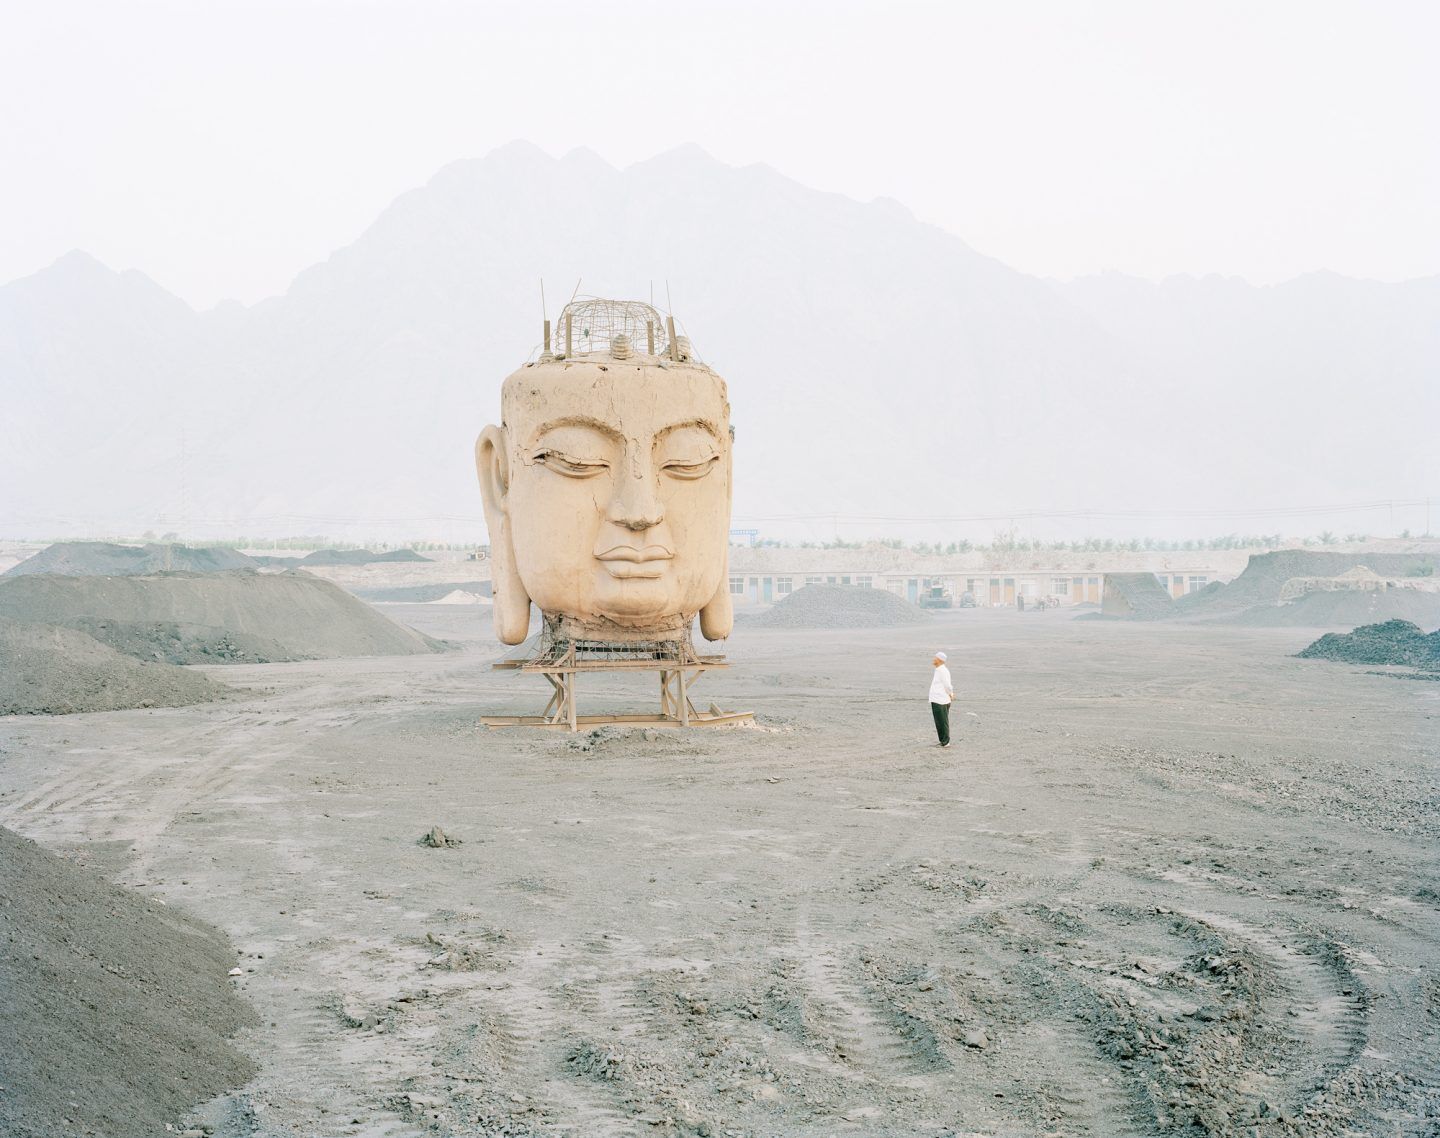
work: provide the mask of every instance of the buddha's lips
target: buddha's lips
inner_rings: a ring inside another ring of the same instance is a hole
[[[653,579],[662,576],[665,570],[663,563],[673,559],[674,552],[657,544],[637,549],[631,546],[617,546],[597,555],[597,560],[603,562],[608,572],[616,578],[640,578]]]

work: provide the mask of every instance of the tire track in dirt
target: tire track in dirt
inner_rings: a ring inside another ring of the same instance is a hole
[[[1284,1089],[1294,1107],[1304,1105],[1314,1091],[1353,1066],[1367,1045],[1367,1014],[1357,981],[1337,962],[1342,958],[1337,946],[1317,945],[1317,954],[1306,954],[1291,946],[1297,935],[1285,937],[1235,916],[1208,911],[1184,911],[1188,918],[1215,931],[1218,935],[1245,946],[1268,966],[1281,992],[1263,1000],[1272,1026],[1295,1046],[1295,1054],[1287,1058],[1294,1072]]]
[[[476,1002],[501,1024],[514,1049],[513,1072],[519,1085],[567,1120],[561,1132],[598,1137],[632,1134],[635,1125],[629,1106],[622,1100],[622,1083],[603,1074],[572,1070],[573,1051],[587,1040],[605,1038],[607,1026],[586,1016],[583,999],[574,1009],[562,1008],[555,997],[567,982],[586,969],[585,959],[556,944],[546,944],[543,949],[533,948],[510,963],[503,987],[477,994]]]
[[[800,964],[795,977],[803,983],[804,1003],[810,1030],[828,1041],[833,1051],[855,1074],[872,1081],[917,1086],[938,1066],[932,1055],[901,1031],[896,1023],[897,1013],[874,997],[859,974],[858,950],[851,946],[839,947],[832,937],[817,933],[805,922],[795,929],[795,948]],[[856,957],[852,962],[839,954]]]
[[[366,1135],[385,1135],[391,1138],[421,1138],[422,1131],[401,1121],[384,1099],[386,1081],[398,1086],[398,1076],[393,1070],[395,1048],[391,1035],[373,1033],[374,1022],[387,1023],[383,1014],[364,1019],[370,1012],[361,1006],[348,1007],[338,992],[312,992],[286,1002],[285,1009],[271,1008],[266,1013],[282,1022],[283,1030],[268,1032],[263,1071],[255,1086],[263,1087],[265,1103],[261,1132],[306,1135],[354,1133],[350,1119],[360,1119]],[[253,1087],[238,1096],[249,1101]]]

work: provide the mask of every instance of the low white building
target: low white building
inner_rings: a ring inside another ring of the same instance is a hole
[[[771,604],[809,583],[885,589],[915,603],[936,587],[956,601],[969,592],[978,606],[1014,606],[1022,596],[1027,602],[1053,598],[1061,604],[1101,603],[1106,572],[1153,572],[1167,590],[1177,597],[1239,574],[1248,559],[1249,551],[1119,551],[1107,553],[1055,551],[1017,551],[998,553],[928,554],[876,545],[857,549],[835,548],[732,547],[730,551],[729,590],[738,606]]]

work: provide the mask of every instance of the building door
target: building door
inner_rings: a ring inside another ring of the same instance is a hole
[[[1001,586],[1001,579],[992,577],[989,581],[989,589],[990,597],[989,602],[991,606],[996,606],[1000,604],[1002,599]]]
[[[1185,591],[1185,579],[1183,575],[1175,575],[1171,577],[1172,585],[1171,592],[1173,597],[1178,598],[1184,595]]]
[[[1093,603],[1100,603],[1102,599],[1101,581],[1099,577],[1089,577],[1087,580],[1086,599]]]
[[[1004,603],[1007,605],[1013,605],[1015,601],[1015,578],[1004,578]]]
[[[763,597],[764,603],[769,604],[773,602],[773,589],[774,583],[773,578],[767,577],[763,579]]]
[[[1082,603],[1087,599],[1084,589],[1084,577],[1073,577],[1071,580],[1071,599],[1073,603]]]

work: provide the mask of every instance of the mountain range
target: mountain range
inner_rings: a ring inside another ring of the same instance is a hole
[[[1421,497],[1440,486],[1440,451],[1431,440],[1440,411],[1440,276],[1391,285],[1317,272],[1264,288],[1230,277],[1177,277],[1156,283],[1111,273],[1059,283],[1013,270],[887,200],[864,203],[807,188],[764,166],[730,167],[689,146],[619,170],[583,149],[557,159],[517,142],[479,159],[456,162],[392,203],[356,241],[298,276],[284,296],[197,312],[138,271],[115,272],[79,251],[0,289],[0,534],[50,536],[172,528],[190,535],[281,534],[483,538],[471,453],[475,434],[498,417],[499,383],[540,341],[542,279],[552,318],[572,292],[668,303],[701,357],[728,379],[737,429],[735,521],[776,537],[976,535],[994,524],[906,520],[1055,513],[1103,515],[1048,524],[1134,534],[1154,525],[1140,515],[1171,513],[1184,535],[1229,529],[1280,530],[1281,524],[1202,518],[1205,513]],[[1316,516],[1313,524],[1345,527],[1344,516]]]

